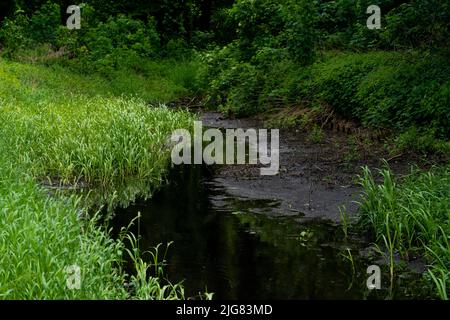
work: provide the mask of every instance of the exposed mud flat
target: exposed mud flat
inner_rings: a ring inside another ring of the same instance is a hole
[[[375,169],[383,166],[382,158],[388,159],[392,158],[383,149],[380,143],[372,142],[368,144],[349,143],[349,134],[323,130],[323,136],[320,141],[312,141],[309,133],[298,129],[280,129],[280,173],[275,176],[261,176],[259,167],[254,165],[224,165],[217,168],[213,181],[224,188],[229,195],[246,200],[268,200],[276,204],[267,214],[280,216],[303,215],[307,218],[322,218],[337,222],[340,218],[339,208],[344,206],[349,214],[356,214],[358,207],[357,202],[362,191],[358,184],[358,177],[363,166]],[[199,116],[205,126],[222,129],[250,128],[259,129],[265,128],[263,121],[254,118],[240,119],[230,119],[217,112],[200,112]],[[404,160],[400,155],[389,161],[390,167],[397,173],[408,173],[411,164],[417,162],[416,158],[410,161]]]

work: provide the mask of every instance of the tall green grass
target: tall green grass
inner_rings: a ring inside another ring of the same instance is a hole
[[[5,180],[5,171],[1,170],[2,180],[0,187],[1,206],[0,235],[0,295],[0,299],[125,299],[127,294],[123,286],[124,276],[115,266],[121,260],[122,243],[110,240],[104,231],[95,226],[94,220],[83,221],[79,218],[85,212],[79,208],[76,197],[61,199],[49,198],[41,188],[29,177],[24,176],[21,171],[8,171],[9,177]],[[64,270],[72,265],[78,265],[81,269],[81,290],[70,290],[66,287],[67,275]],[[6,162],[1,161],[3,169]]]
[[[171,102],[181,96],[194,94],[197,87],[197,72],[200,67],[196,60],[183,60],[179,61],[171,60],[163,60],[155,61],[140,59],[132,65],[124,65],[119,69],[103,74],[93,72],[87,65],[84,69],[77,61],[58,59],[43,64],[38,61],[33,64],[12,62],[0,58],[1,68],[0,74],[14,74],[17,80],[24,85],[46,91],[61,92],[72,94],[80,94],[92,96],[99,95],[106,97],[137,96],[146,102],[155,104]]]
[[[384,182],[378,185],[375,181],[369,169],[365,168],[361,183],[365,191],[361,207],[361,224],[372,233],[375,241],[384,247],[389,252],[391,277],[393,277],[394,269],[393,253],[397,252],[407,259],[412,256],[419,255],[423,256],[430,265],[425,276],[430,284],[434,284],[438,296],[442,299],[448,299],[450,284],[450,248],[449,244],[450,234],[450,171],[448,166],[433,169],[428,172],[414,172],[399,183],[388,169],[380,171]]]
[[[109,94],[110,86],[105,82],[99,83],[97,76],[83,77],[65,70],[0,61],[0,253],[0,299],[116,299],[139,298],[151,299],[168,298],[183,298],[182,288],[176,285],[164,285],[163,278],[143,276],[151,266],[137,259],[137,276],[129,277],[120,269],[126,237],[113,241],[106,230],[98,224],[98,217],[90,217],[85,195],[49,191],[47,187],[68,187],[85,186],[90,191],[101,195],[97,200],[103,203],[120,201],[125,204],[140,195],[146,196],[159,185],[169,162],[168,138],[174,129],[190,126],[191,116],[185,112],[175,112],[159,105],[151,106],[139,96]],[[66,287],[66,268],[77,264],[81,269],[81,290],[71,290]],[[147,97],[158,93],[156,88],[147,92]]]
[[[14,146],[20,161],[29,164],[29,172],[36,177],[52,184],[65,185],[86,184],[91,188],[101,188],[106,198],[110,198],[112,192],[123,189],[125,185],[134,185],[136,181],[147,183],[126,192],[118,198],[131,198],[142,189],[150,190],[152,186],[158,185],[163,171],[167,168],[168,160],[167,139],[173,129],[188,126],[191,118],[186,112],[171,112],[163,106],[149,106],[141,98],[105,96],[93,94],[88,82],[63,82],[71,76],[64,73],[60,80],[54,75],[48,77],[49,70],[43,67],[23,65],[12,63],[1,63],[0,68],[0,81],[4,84],[0,88],[1,106],[0,118],[2,137]]]

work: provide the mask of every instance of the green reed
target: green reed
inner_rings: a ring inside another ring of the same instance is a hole
[[[439,168],[435,167],[428,172],[422,172],[415,170],[400,182],[394,178],[390,170],[380,170],[382,182],[378,185],[368,168],[364,168],[361,184],[364,189],[363,199],[361,203],[361,225],[373,234],[375,242],[384,245],[389,254],[391,281],[394,275],[394,252],[398,252],[404,259],[408,259],[412,256],[418,254],[424,257],[430,264],[428,271],[425,275],[431,285],[435,284],[437,296],[447,300],[450,277],[450,252],[448,242],[450,235],[450,171],[448,165]]]

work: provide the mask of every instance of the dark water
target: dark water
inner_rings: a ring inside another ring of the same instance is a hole
[[[159,244],[174,241],[167,255],[166,275],[173,282],[184,280],[186,297],[193,297],[204,291],[213,292],[215,299],[348,299],[383,298],[387,295],[386,290],[371,293],[366,287],[366,269],[370,264],[357,254],[362,244],[356,241],[344,240],[342,230],[333,224],[321,221],[307,220],[301,217],[286,217],[270,218],[264,213],[277,206],[276,202],[237,199],[226,195],[220,186],[214,183],[213,176],[201,167],[179,167],[173,170],[168,180],[172,182],[161,189],[151,200],[138,202],[126,209],[118,210],[112,224],[116,230],[126,225],[141,212],[142,218],[132,231],[141,235],[140,246],[142,250],[147,250]],[[388,279],[383,277],[383,287],[388,286]]]

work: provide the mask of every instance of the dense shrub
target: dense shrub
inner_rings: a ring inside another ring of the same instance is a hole
[[[224,15],[228,27],[235,26],[235,40],[207,56],[208,67],[204,79],[210,104],[237,115],[246,115],[267,110],[282,102],[287,104],[309,102],[315,105],[326,103],[342,116],[354,119],[371,126],[401,129],[412,126],[433,127],[437,136],[448,136],[449,118],[448,98],[449,72],[448,55],[439,52],[448,45],[449,21],[448,17],[450,13],[448,1],[436,0],[429,1],[419,0],[404,1],[394,0],[371,1],[367,0],[310,1],[238,0]],[[361,51],[379,48],[418,48],[421,53],[388,53],[346,54],[306,67],[314,61],[316,46],[345,48]],[[369,30],[366,25],[368,5],[377,4],[382,8],[382,30]]]
[[[316,27],[321,35],[320,40],[321,47],[327,48],[366,50],[376,48],[376,49],[417,48],[444,47],[449,46],[450,22],[450,3],[446,0],[411,0],[407,1],[401,0],[340,0],[334,1],[324,0],[318,0]],[[365,11],[370,5],[377,5],[381,8],[382,26],[381,30],[369,30],[366,26],[366,21],[369,16]]]
[[[204,87],[208,89],[209,103],[218,107],[225,111],[240,115],[246,115],[263,111],[269,108],[273,96],[269,91],[275,91],[279,86],[266,73],[276,73],[274,66],[279,66],[283,71],[285,65],[291,66],[291,61],[295,61],[297,67],[308,65],[313,61],[315,55],[314,50],[314,6],[308,1],[296,1],[286,0],[282,1],[268,0],[255,1],[249,0],[238,0],[231,9],[226,12],[226,19],[229,26],[234,26],[236,37],[230,44],[207,54],[205,60],[208,66],[203,79]]]
[[[382,33],[382,37],[385,43],[391,47],[448,47],[450,44],[450,2],[446,0],[413,0],[402,4],[395,8],[386,15],[386,30]]]
[[[5,55],[10,56],[15,52],[22,49],[29,47],[31,45],[32,41],[28,33],[30,23],[29,18],[20,11],[17,11],[13,18],[5,18],[1,25],[0,32],[0,39],[3,49]]]
[[[163,84],[151,89],[148,83],[160,79],[139,80],[131,74],[126,74],[135,89],[142,90],[133,92],[128,87],[121,90],[115,86],[122,80],[106,81],[102,78],[71,73],[66,69],[58,69],[0,60],[0,231],[0,299],[158,299],[184,297],[180,286],[165,285],[162,273],[153,274],[138,256],[138,249],[133,249],[133,264],[136,268],[129,277],[123,271],[126,256],[124,237],[111,238],[98,214],[93,215],[101,205],[127,205],[138,196],[146,197],[159,186],[170,160],[170,150],[166,139],[175,128],[191,127],[192,117],[186,112],[175,112],[163,107],[148,108],[148,94],[161,95]],[[74,264],[81,266],[82,284],[79,290],[67,290],[67,267]],[[48,182],[55,186],[71,185],[71,191],[63,192],[50,191]],[[87,193],[75,191],[81,180],[89,188]],[[136,289],[131,291],[124,286],[125,281]],[[147,100],[130,97],[133,93]]]
[[[108,68],[116,68],[125,60],[129,62],[136,61],[135,66],[139,66],[139,57],[150,57],[156,54],[159,44],[159,38],[153,20],[146,24],[137,20],[133,20],[125,16],[121,15],[115,18],[109,18],[106,23],[100,23],[94,28],[90,29],[82,40],[84,44],[85,48],[81,53],[83,58],[88,60],[89,64],[102,71],[108,71]]]
[[[309,90],[314,97],[322,100],[333,107],[337,112],[347,117],[358,120],[369,126],[403,129],[412,126],[433,127],[437,128],[436,134],[443,136],[449,136],[450,106],[447,102],[450,97],[448,93],[450,65],[444,56],[415,53],[381,53],[376,53],[340,55],[324,63],[319,63],[312,67],[312,78],[308,86]]]
[[[61,23],[60,6],[50,1],[45,3],[29,17],[19,10],[14,17],[5,19],[0,28],[0,40],[4,47],[4,54],[11,58],[28,57],[27,61],[47,61],[46,55],[60,57],[55,52],[59,51],[65,56],[75,60],[68,63],[84,71],[100,71],[105,74],[110,74],[114,69],[127,68],[140,69],[144,58],[155,57],[161,54],[160,45],[160,37],[156,30],[156,22],[149,18],[147,23],[122,15],[111,17],[105,22],[98,21],[94,8],[85,4],[81,4],[82,14],[82,28],[78,30],[70,30]]]
[[[61,27],[61,23],[60,8],[58,4],[48,1],[42,5],[42,7],[30,16],[25,15],[24,11],[18,9],[13,17],[7,18],[2,22],[0,30],[0,40],[5,48],[5,53],[10,56],[14,56],[19,50],[33,49],[38,43],[46,43],[54,45],[58,43]]]
[[[30,27],[30,31],[32,39],[38,43],[45,43],[56,44],[57,34],[58,30],[61,25],[60,7],[58,4],[48,1],[39,9],[31,15]]]
[[[313,6],[307,1],[295,1],[287,0],[283,1],[265,0],[258,1],[246,0],[238,0],[229,12],[231,19],[235,22],[237,38],[236,43],[242,60],[249,61],[262,48],[287,48],[290,53],[292,58],[303,64],[311,62],[314,55],[314,43],[313,39],[315,33],[313,29],[314,17],[314,13]]]
[[[326,105],[332,107],[341,116],[358,121],[368,126],[401,130],[413,127],[434,128],[433,133],[436,137],[447,138],[450,134],[450,64],[445,55],[428,54],[416,52],[408,53],[393,52],[351,53],[334,55],[305,68],[289,58],[289,54],[282,50],[261,49],[250,63],[239,62],[232,54],[233,49],[225,48],[214,54],[206,78],[209,83],[209,100],[211,104],[240,116],[268,110],[279,105]]]

